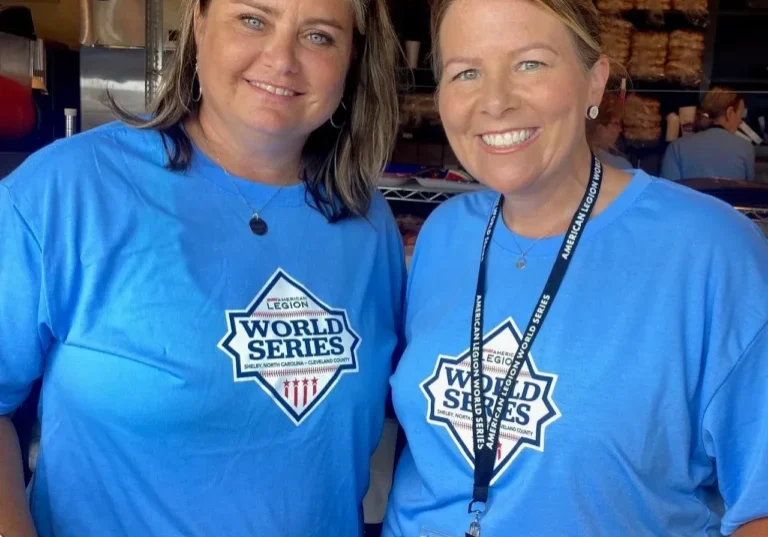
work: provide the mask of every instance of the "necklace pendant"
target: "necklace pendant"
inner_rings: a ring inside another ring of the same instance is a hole
[[[525,268],[527,264],[526,260],[524,256],[520,256],[517,261],[516,263],[516,267],[521,270]]]
[[[254,214],[251,218],[249,222],[249,226],[251,230],[255,235],[262,236],[266,234],[268,230],[268,227],[266,223],[258,214]]]

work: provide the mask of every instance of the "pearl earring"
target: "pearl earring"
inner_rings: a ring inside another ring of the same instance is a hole
[[[592,105],[594,106],[589,107],[587,114],[590,119],[593,120],[597,119],[599,115],[599,110],[598,106]]]

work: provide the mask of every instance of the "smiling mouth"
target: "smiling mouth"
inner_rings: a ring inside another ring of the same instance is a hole
[[[480,137],[485,144],[496,149],[506,149],[515,147],[523,144],[532,138],[538,132],[538,128],[530,128],[524,129],[512,130],[500,133],[496,133],[481,135]]]
[[[286,97],[294,97],[300,95],[300,93],[291,89],[277,86],[261,82],[249,81],[249,84],[255,87],[265,91],[274,95]]]

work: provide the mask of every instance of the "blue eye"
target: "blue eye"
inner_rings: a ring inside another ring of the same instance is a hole
[[[469,69],[460,73],[454,77],[454,80],[470,81],[479,78],[479,73],[477,69]]]
[[[332,43],[332,38],[324,33],[313,32],[308,35],[309,40],[316,45],[326,45]]]
[[[538,69],[544,65],[542,62],[530,60],[531,61],[527,61],[521,62],[518,66],[518,71],[529,71]]]
[[[240,17],[240,18],[247,27],[254,29],[259,29],[263,28],[264,24],[259,18],[249,15],[244,15]]]

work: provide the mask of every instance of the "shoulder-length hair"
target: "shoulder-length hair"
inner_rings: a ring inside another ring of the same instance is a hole
[[[389,16],[386,0],[350,0],[355,16],[353,56],[347,77],[343,99],[347,110],[341,129],[327,122],[309,136],[302,153],[302,179],[307,187],[308,202],[325,216],[330,223],[351,216],[364,216],[367,212],[379,177],[391,153],[398,127],[398,105],[396,77],[400,47]],[[195,98],[200,90],[195,70],[197,51],[194,35],[194,15],[197,8],[203,14],[213,0],[185,0],[177,47],[171,63],[163,75],[163,83],[157,97],[149,107],[149,117],[138,117],[121,110],[112,100],[112,107],[118,117],[128,124],[141,129],[153,129],[161,133],[168,159],[168,167],[173,170],[188,170],[192,156],[192,142],[182,126],[186,120],[197,115],[200,104]]]

